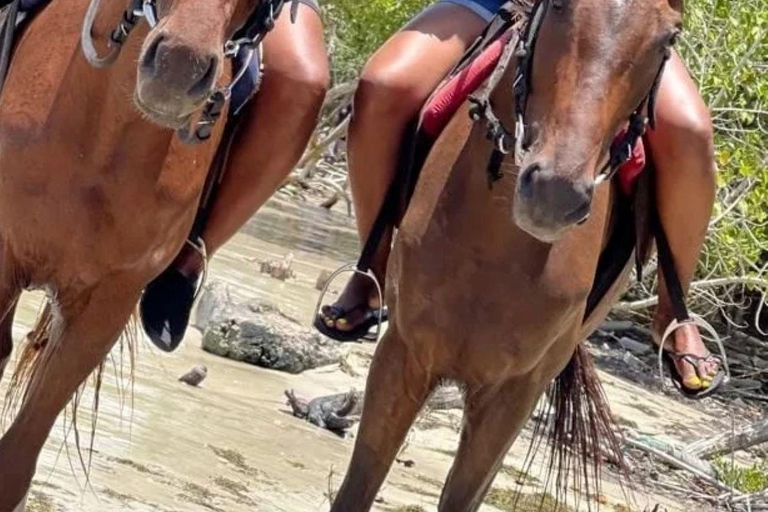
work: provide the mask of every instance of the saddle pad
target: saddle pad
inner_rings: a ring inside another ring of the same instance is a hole
[[[456,112],[472,93],[476,91],[492,73],[501,57],[504,47],[510,36],[508,34],[491,44],[479,55],[459,72],[441,84],[428,101],[422,110],[420,130],[426,135],[433,140],[437,138]],[[631,195],[637,179],[645,168],[646,158],[643,141],[639,139],[632,152],[632,157],[618,170],[618,176],[621,189],[626,195]],[[614,138],[614,143],[618,142],[623,134],[623,130]]]
[[[241,78],[234,86],[230,100],[230,115],[237,115],[242,109],[253,97],[259,89],[261,78],[261,68],[260,49],[256,49],[244,75]],[[244,48],[240,50],[233,62],[233,72],[239,69],[245,64],[247,54]]]

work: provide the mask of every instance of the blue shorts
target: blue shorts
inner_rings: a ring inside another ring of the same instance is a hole
[[[505,2],[505,0],[439,0],[435,3],[448,3],[463,6],[481,17],[484,21],[489,22]]]

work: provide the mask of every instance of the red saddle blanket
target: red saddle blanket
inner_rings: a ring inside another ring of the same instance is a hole
[[[442,131],[455,113],[471,94],[477,90],[491,74],[499,61],[509,36],[505,36],[489,45],[481,54],[438,88],[424,107],[421,114],[421,131],[434,140]],[[639,139],[633,150],[631,158],[618,171],[618,177],[622,191],[627,195],[631,195],[636,181],[646,166],[646,158],[643,141]],[[624,133],[619,133],[614,140],[615,142]]]

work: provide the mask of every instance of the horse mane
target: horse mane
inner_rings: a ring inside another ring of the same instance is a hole
[[[125,407],[126,397],[130,396],[130,408],[133,408],[133,395],[135,376],[135,365],[140,334],[138,323],[138,312],[135,310],[118,340],[119,349],[116,358],[113,350],[107,357],[93,372],[90,378],[85,380],[72,397],[69,412],[71,422],[68,427],[64,424],[65,436],[63,446],[69,454],[67,445],[70,433],[74,435],[76,451],[82,469],[86,476],[86,482],[89,483],[92,458],[100,407],[100,396],[106,363],[111,360],[116,378],[121,414]],[[31,383],[42,366],[47,351],[56,350],[55,346],[49,344],[54,323],[54,315],[50,300],[46,300],[33,328],[26,336],[16,361],[0,414],[0,427],[4,427],[11,422],[26,399],[29,392]],[[78,419],[81,401],[90,385],[93,387],[89,446],[85,458]],[[128,368],[125,373],[126,359]]]

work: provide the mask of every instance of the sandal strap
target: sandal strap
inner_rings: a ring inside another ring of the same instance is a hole
[[[341,306],[337,304],[334,304],[327,306],[330,315],[323,315],[328,318],[335,321],[343,318],[347,318],[348,315],[354,312],[367,310],[372,311],[374,310],[365,303],[360,303],[351,308],[346,309]]]
[[[658,344],[658,371],[662,383],[664,383],[663,356],[665,354],[670,355],[674,361],[676,356],[692,365],[700,378],[699,363],[702,361],[713,360],[717,359],[725,376],[722,383],[725,384],[729,382],[731,376],[726,352],[722,340],[715,329],[705,320],[699,315],[691,314],[689,319],[682,321],[675,320],[668,326]],[[713,338],[719,349],[720,355],[697,356],[692,354],[681,354],[665,348],[666,342],[680,326],[694,324],[700,331],[703,330]],[[691,361],[685,359],[690,357]]]

